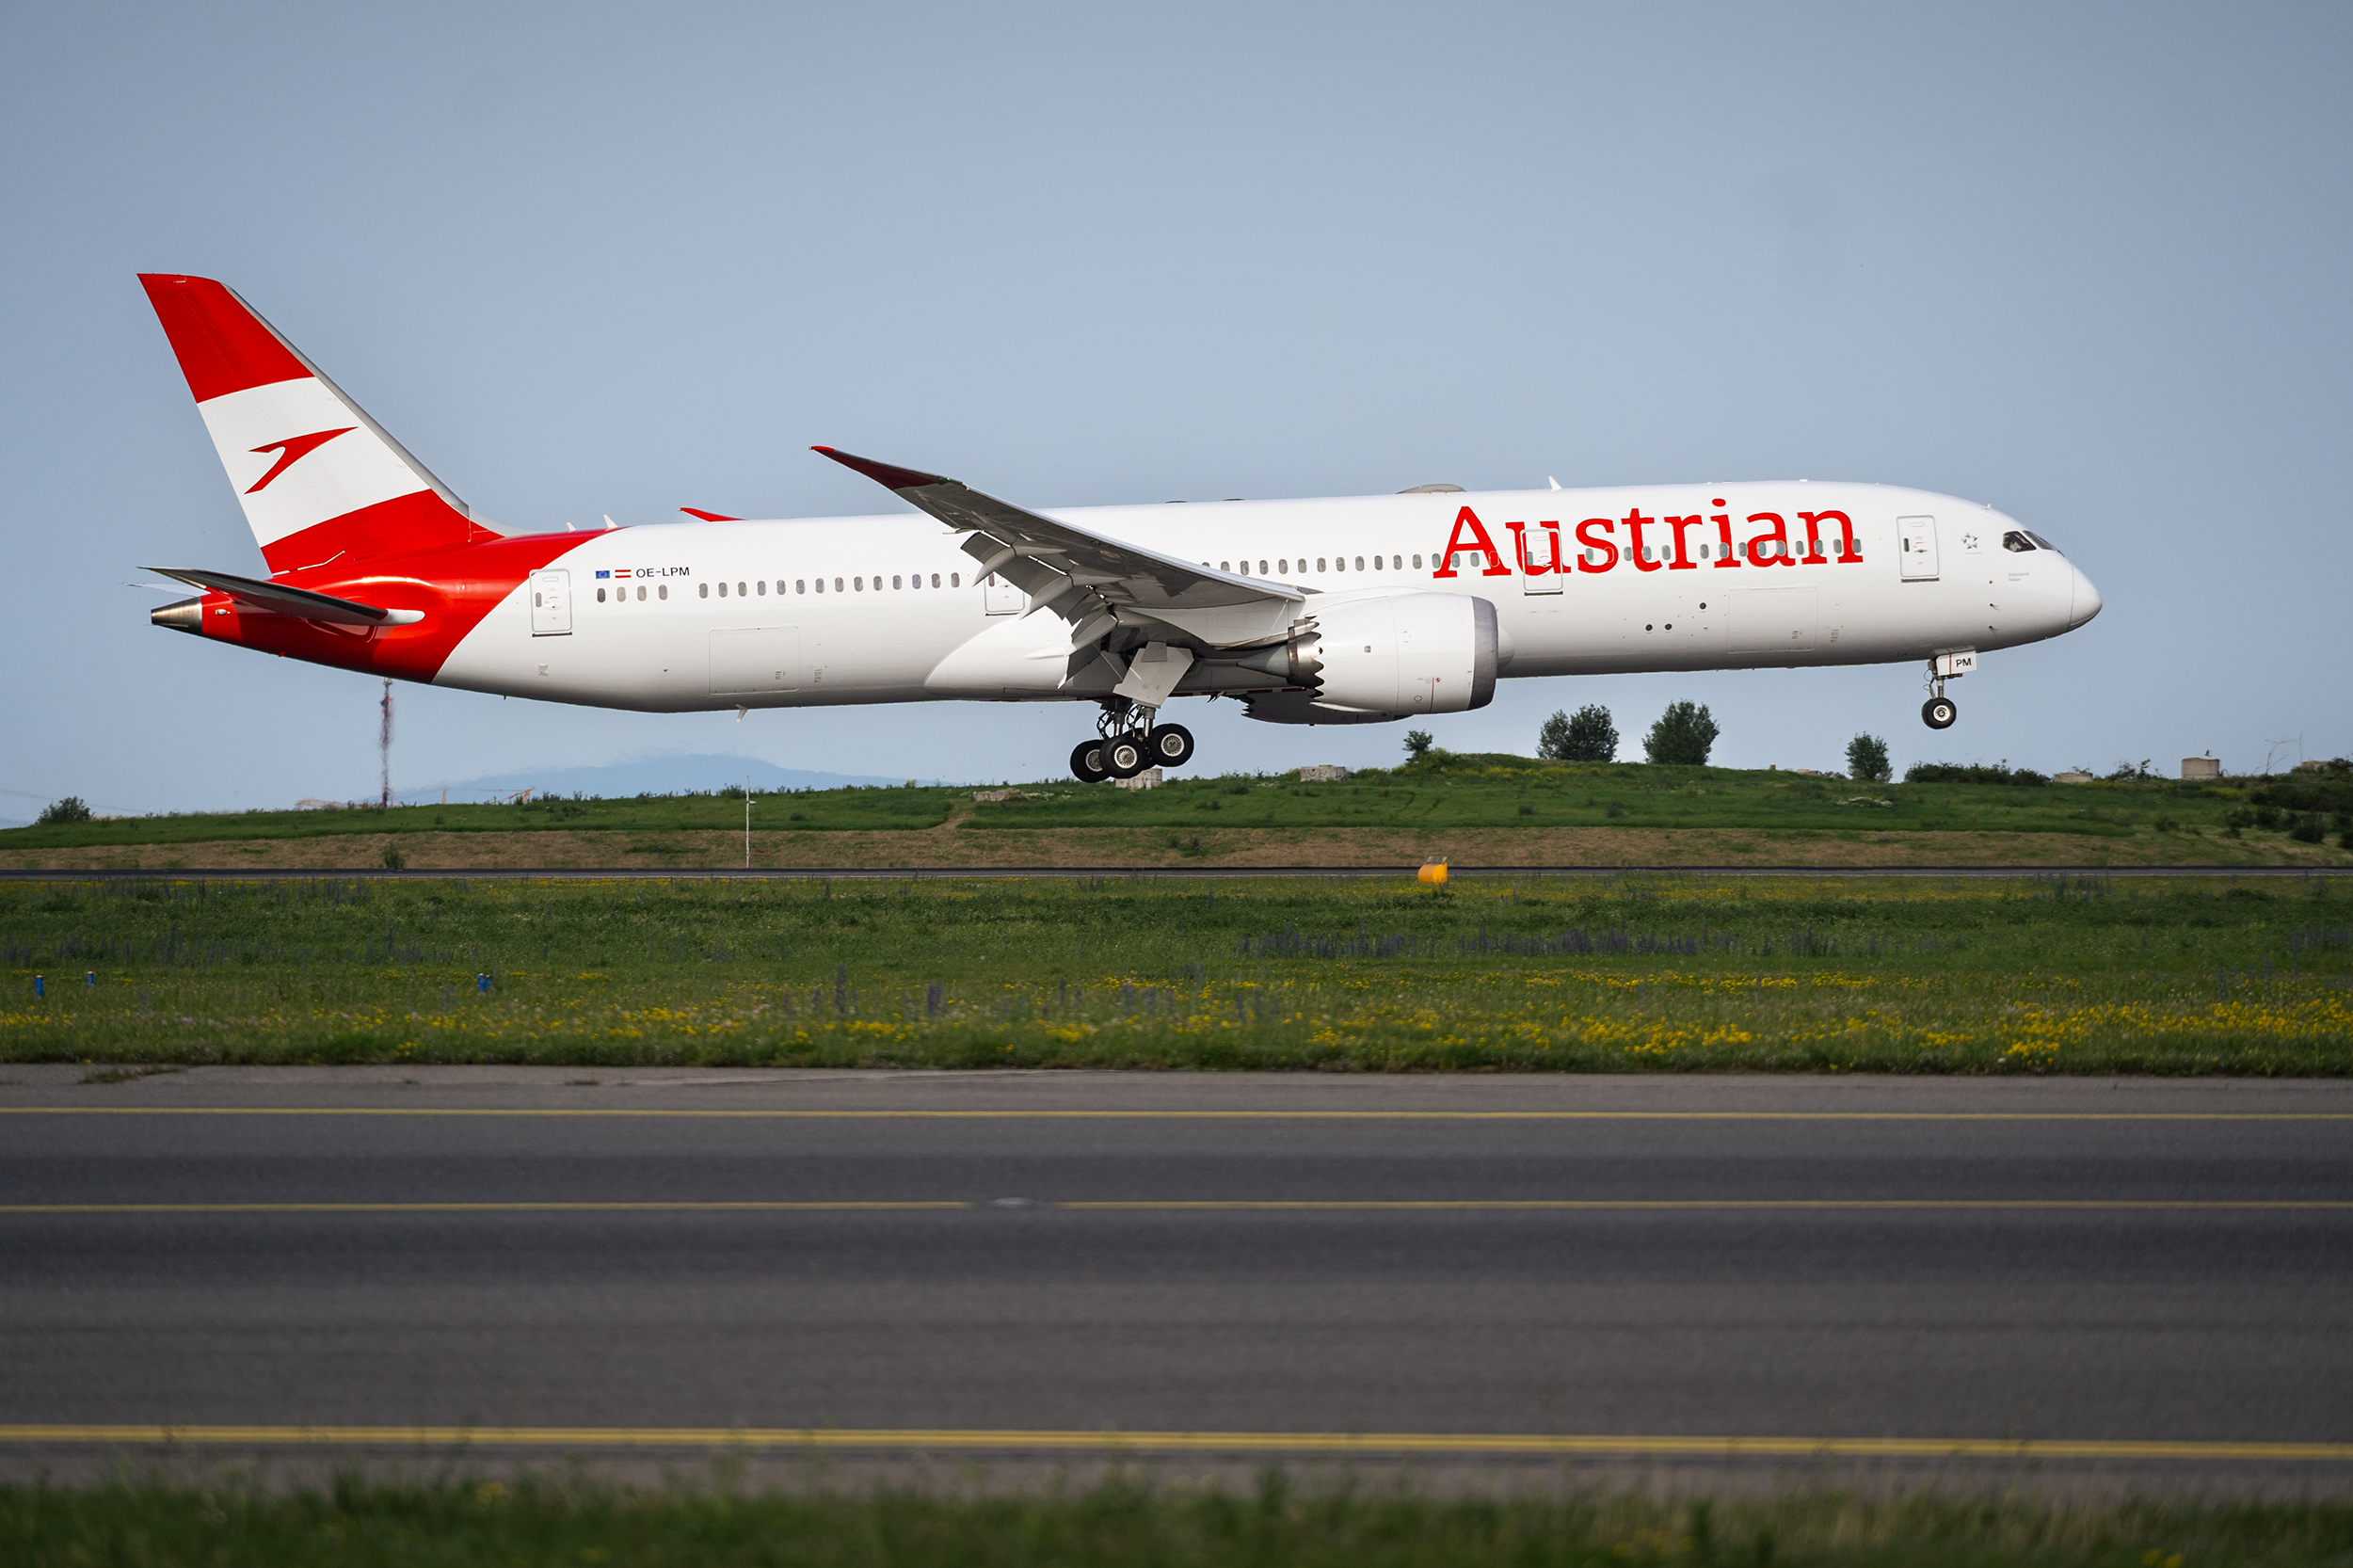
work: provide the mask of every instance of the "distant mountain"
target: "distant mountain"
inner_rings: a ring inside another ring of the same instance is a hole
[[[647,756],[603,765],[559,766],[395,789],[395,796],[404,804],[428,804],[440,798],[444,789],[452,801],[472,801],[530,788],[537,795],[553,794],[610,798],[710,791],[743,785],[748,775],[756,794],[805,789],[831,789],[857,785],[900,785],[904,778],[849,775],[783,768],[756,759],[716,754]]]

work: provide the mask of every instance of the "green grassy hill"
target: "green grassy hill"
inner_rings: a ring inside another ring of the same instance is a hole
[[[1805,774],[1626,763],[1561,764],[1499,754],[1438,754],[1394,769],[1362,771],[1341,783],[1301,783],[1293,774],[1178,778],[1155,791],[1132,791],[1064,782],[1023,786],[1012,800],[976,802],[971,788],[866,787],[756,796],[751,824],[761,835],[1060,829],[1285,830],[1737,829],[1763,834],[1947,832],[2065,835],[2089,840],[2172,839],[2217,852],[2298,845],[2325,859],[2342,858],[2353,817],[2353,775],[2195,783],[2153,779],[2080,784],[1956,782],[1870,784]],[[651,835],[740,831],[744,820],[741,792],[392,808],[168,814],[0,831],[0,857],[5,852],[414,834],[622,833],[642,843]]]

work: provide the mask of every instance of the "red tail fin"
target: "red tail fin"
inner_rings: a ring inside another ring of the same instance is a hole
[[[231,290],[216,280],[177,275],[140,276],[273,574],[328,563],[462,545],[499,536],[474,520],[470,509]]]

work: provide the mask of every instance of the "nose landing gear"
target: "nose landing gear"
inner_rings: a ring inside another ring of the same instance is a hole
[[[1107,704],[1098,721],[1099,737],[1075,747],[1070,765],[1073,776],[1083,783],[1130,778],[1150,767],[1178,767],[1193,760],[1196,750],[1193,735],[1181,725],[1153,723],[1157,711],[1133,704],[1116,708]]]
[[[1963,656],[1943,655],[1929,661],[1928,685],[1931,695],[1921,710],[1923,721],[1930,729],[1941,730],[1950,728],[1957,721],[1958,706],[1945,695],[1945,680],[1975,668],[1975,657],[1974,653]],[[1966,669],[1954,667],[1965,664]]]

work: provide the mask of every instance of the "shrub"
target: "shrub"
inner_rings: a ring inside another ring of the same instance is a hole
[[[1884,739],[1860,732],[1849,743],[1846,752],[1849,776],[1852,780],[1883,783],[1892,777],[1892,767]]]
[[[390,870],[401,870],[406,868],[406,857],[396,846],[388,845],[382,853],[381,863],[384,868]]]
[[[87,804],[78,796],[67,796],[45,808],[37,820],[39,825],[57,825],[86,823],[91,820],[92,812]]]
[[[1407,732],[1402,742],[1411,760],[1419,761],[1429,753],[1434,744],[1433,737],[1426,730],[1415,729]]]
[[[2036,787],[2050,784],[2047,776],[2027,769],[2012,769],[2004,761],[1993,764],[1915,763],[1906,770],[1905,781],[1909,783],[1965,783]]]
[[[1671,704],[1646,735],[1643,743],[1647,760],[1654,764],[1705,765],[1720,730],[1705,706],[1685,700]]]
[[[2325,840],[2325,827],[2323,820],[2316,814],[2306,814],[2297,818],[2289,830],[2289,837],[2296,841],[2320,845]]]
[[[1589,703],[1573,715],[1558,710],[1541,728],[1537,751],[1538,757],[1553,760],[1581,762],[1608,762],[1615,760],[1620,738],[1608,708]]]

